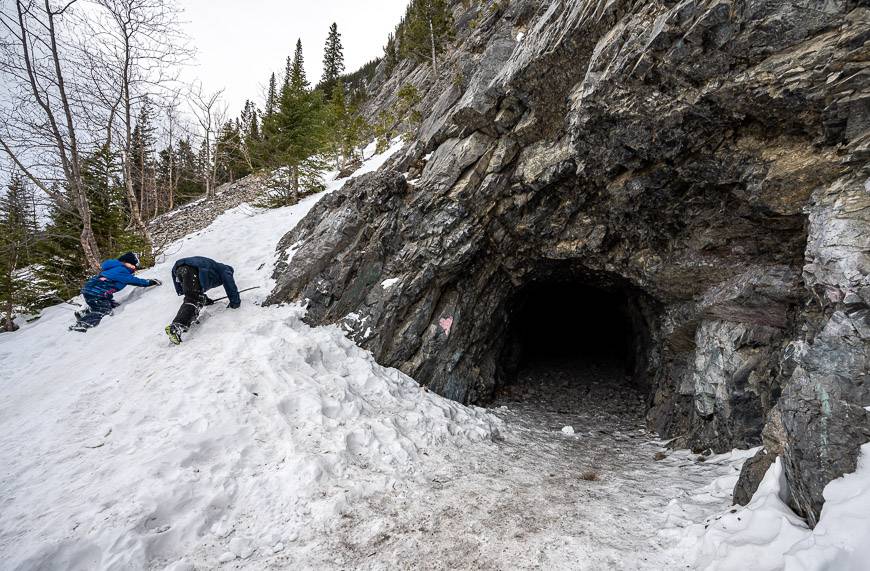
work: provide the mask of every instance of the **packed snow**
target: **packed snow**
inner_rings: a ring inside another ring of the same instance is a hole
[[[303,306],[260,307],[271,289],[276,242],[312,208],[323,192],[288,208],[266,210],[243,205],[225,213],[206,229],[172,244],[156,266],[139,275],[164,280],[162,288],[127,288],[118,298],[123,304],[97,328],[84,334],[67,332],[75,305],[54,306],[16,333],[0,335],[0,555],[3,569],[236,569],[433,567],[438,568],[859,569],[870,559],[867,514],[870,509],[870,449],[865,448],[858,471],[829,484],[821,523],[812,531],[784,505],[782,466],[773,466],[749,507],[730,508],[730,495],[742,464],[755,450],[702,457],[683,451],[668,451],[643,427],[642,396],[610,387],[603,373],[591,372],[584,392],[549,391],[499,401],[491,410],[463,406],[426,391],[401,372],[382,367],[346,337],[341,325],[313,328],[302,322]],[[240,288],[254,287],[237,311],[218,304],[207,308],[181,346],[171,346],[163,331],[180,304],[168,276],[175,258],[202,254],[232,265]],[[402,144],[396,141],[387,152],[369,157],[359,173],[378,169]],[[332,181],[326,192],[339,188],[343,181]],[[392,277],[381,284],[387,289],[399,280]]]
[[[98,327],[84,334],[68,332],[74,305],[47,308],[40,320],[13,335],[0,336],[0,493],[0,549],[4,568],[89,569],[140,568],[195,561],[208,565],[254,555],[274,555],[293,542],[305,542],[331,525],[357,498],[391,489],[397,480],[419,480],[418,460],[432,450],[490,440],[498,434],[498,420],[479,409],[465,407],[429,393],[399,371],[382,368],[334,327],[312,329],[300,321],[305,310],[297,305],[264,308],[258,305],[270,290],[275,244],[320,198],[314,195],[291,207],[266,211],[243,206],[227,212],[206,230],[169,248],[174,255],[139,275],[164,280],[162,288],[129,288],[116,297],[123,304]],[[233,311],[220,304],[207,308],[181,347],[172,347],[163,331],[181,303],[169,281],[173,259],[193,255],[206,255],[234,266],[238,287],[261,287],[243,295],[242,309]]]
[[[739,570],[750,569],[762,571],[783,569],[857,571],[867,570],[870,559],[870,456],[870,444],[865,444],[862,448],[857,471],[831,482],[824,490],[825,502],[818,525],[811,530],[804,521],[796,516],[787,505],[787,487],[780,459],[769,469],[752,500],[747,506],[730,510],[711,519],[698,544],[693,547],[697,568],[721,570]],[[701,533],[699,526],[695,526],[696,533]]]

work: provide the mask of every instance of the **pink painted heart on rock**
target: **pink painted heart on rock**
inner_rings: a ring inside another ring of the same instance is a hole
[[[449,336],[453,323],[453,319],[452,315],[447,317],[443,317],[439,319],[439,324],[445,335]]]

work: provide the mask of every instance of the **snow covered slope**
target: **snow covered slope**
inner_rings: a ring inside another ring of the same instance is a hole
[[[169,256],[140,276],[164,280],[163,287],[124,290],[115,314],[86,334],[68,332],[74,306],[48,308],[41,319],[16,334],[0,336],[0,567],[4,569],[73,569],[208,568],[240,557],[254,569],[281,558],[294,540],[300,545],[328,528],[355,498],[384,493],[398,481],[414,480],[443,447],[458,448],[497,435],[498,420],[479,409],[467,408],[427,392],[398,371],[382,368],[334,327],[312,329],[300,321],[303,310],[296,306],[262,308],[257,304],[269,293],[275,243],[320,198],[318,194],[292,207],[263,211],[244,205],[226,213],[207,229],[168,248]],[[240,310],[228,310],[222,302],[205,309],[200,323],[179,347],[171,346],[163,331],[181,304],[169,280],[173,260],[188,255],[206,255],[234,266],[239,287],[262,286],[244,295]],[[390,153],[369,160],[364,169],[375,169]]]

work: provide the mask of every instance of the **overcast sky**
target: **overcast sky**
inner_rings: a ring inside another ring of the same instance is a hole
[[[231,117],[239,113],[246,99],[253,99],[262,107],[263,94],[271,71],[281,72],[284,68],[286,57],[292,54],[297,38],[301,38],[309,81],[314,85],[321,76],[323,48],[331,23],[336,22],[341,33],[347,71],[354,71],[368,61],[382,55],[387,37],[404,13],[408,0],[179,0],[184,9],[185,28],[197,53],[195,67],[189,70],[190,75],[201,80],[207,92],[225,88],[225,97]]]

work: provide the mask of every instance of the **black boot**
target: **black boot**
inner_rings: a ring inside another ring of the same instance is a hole
[[[182,340],[181,334],[187,331],[180,325],[176,323],[172,323],[164,329],[166,333],[173,344],[177,345],[181,344]]]

